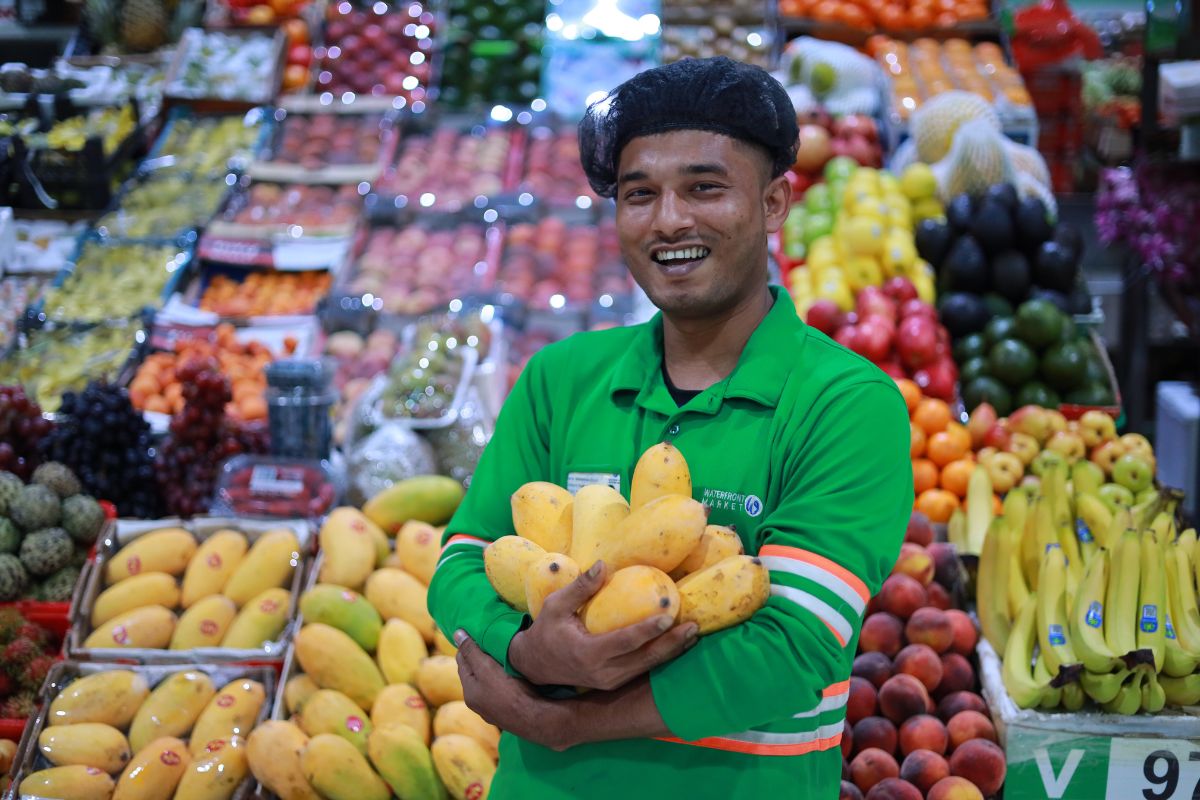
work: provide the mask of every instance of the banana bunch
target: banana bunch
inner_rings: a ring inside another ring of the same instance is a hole
[[[1130,714],[1200,703],[1200,610],[1197,599],[1200,580],[1200,548],[1194,528],[1177,534],[1175,516],[1180,494],[1162,489],[1136,507],[1112,509],[1084,487],[1072,487],[1067,464],[1059,464],[1043,475],[1040,486],[1015,489],[1006,496],[1002,515],[990,521],[981,554],[976,585],[977,610],[983,632],[1003,658],[1002,676],[1009,694],[1021,708],[1079,710],[1088,700],[1107,713]]]

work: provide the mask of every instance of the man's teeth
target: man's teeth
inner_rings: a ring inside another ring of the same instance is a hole
[[[693,247],[684,249],[658,252],[653,256],[658,263],[677,260],[694,260],[706,257],[709,253],[708,248],[700,247]]]

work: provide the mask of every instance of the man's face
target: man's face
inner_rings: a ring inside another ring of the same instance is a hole
[[[784,178],[770,179],[766,156],[750,145],[723,135],[697,130],[683,130],[632,139],[621,151],[616,194],[617,227],[622,253],[635,280],[659,309],[674,317],[703,319],[725,312],[766,285],[767,233],[778,231],[787,213],[791,190]]]

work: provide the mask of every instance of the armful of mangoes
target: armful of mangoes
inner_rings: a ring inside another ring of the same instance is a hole
[[[548,594],[569,584],[598,560],[605,561],[608,581],[577,613],[590,633],[601,634],[665,613],[680,623],[695,622],[702,636],[743,622],[764,605],[769,595],[769,573],[758,558],[745,555],[740,537],[728,527],[707,524],[708,508],[691,498],[691,474],[680,451],[667,442],[651,446],[636,463],[631,486],[631,503],[608,485],[586,485],[574,495],[550,482],[525,483],[511,498],[516,535],[499,538],[484,549],[485,571],[492,586],[509,605],[537,617]]]

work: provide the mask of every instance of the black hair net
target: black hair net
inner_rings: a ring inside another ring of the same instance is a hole
[[[794,108],[783,86],[761,68],[722,57],[689,59],[641,72],[589,107],[578,128],[582,167],[592,188],[602,197],[615,196],[618,164],[622,148],[633,138],[676,130],[707,130],[763,147],[772,162],[773,178],[783,174],[794,162],[799,133]]]

